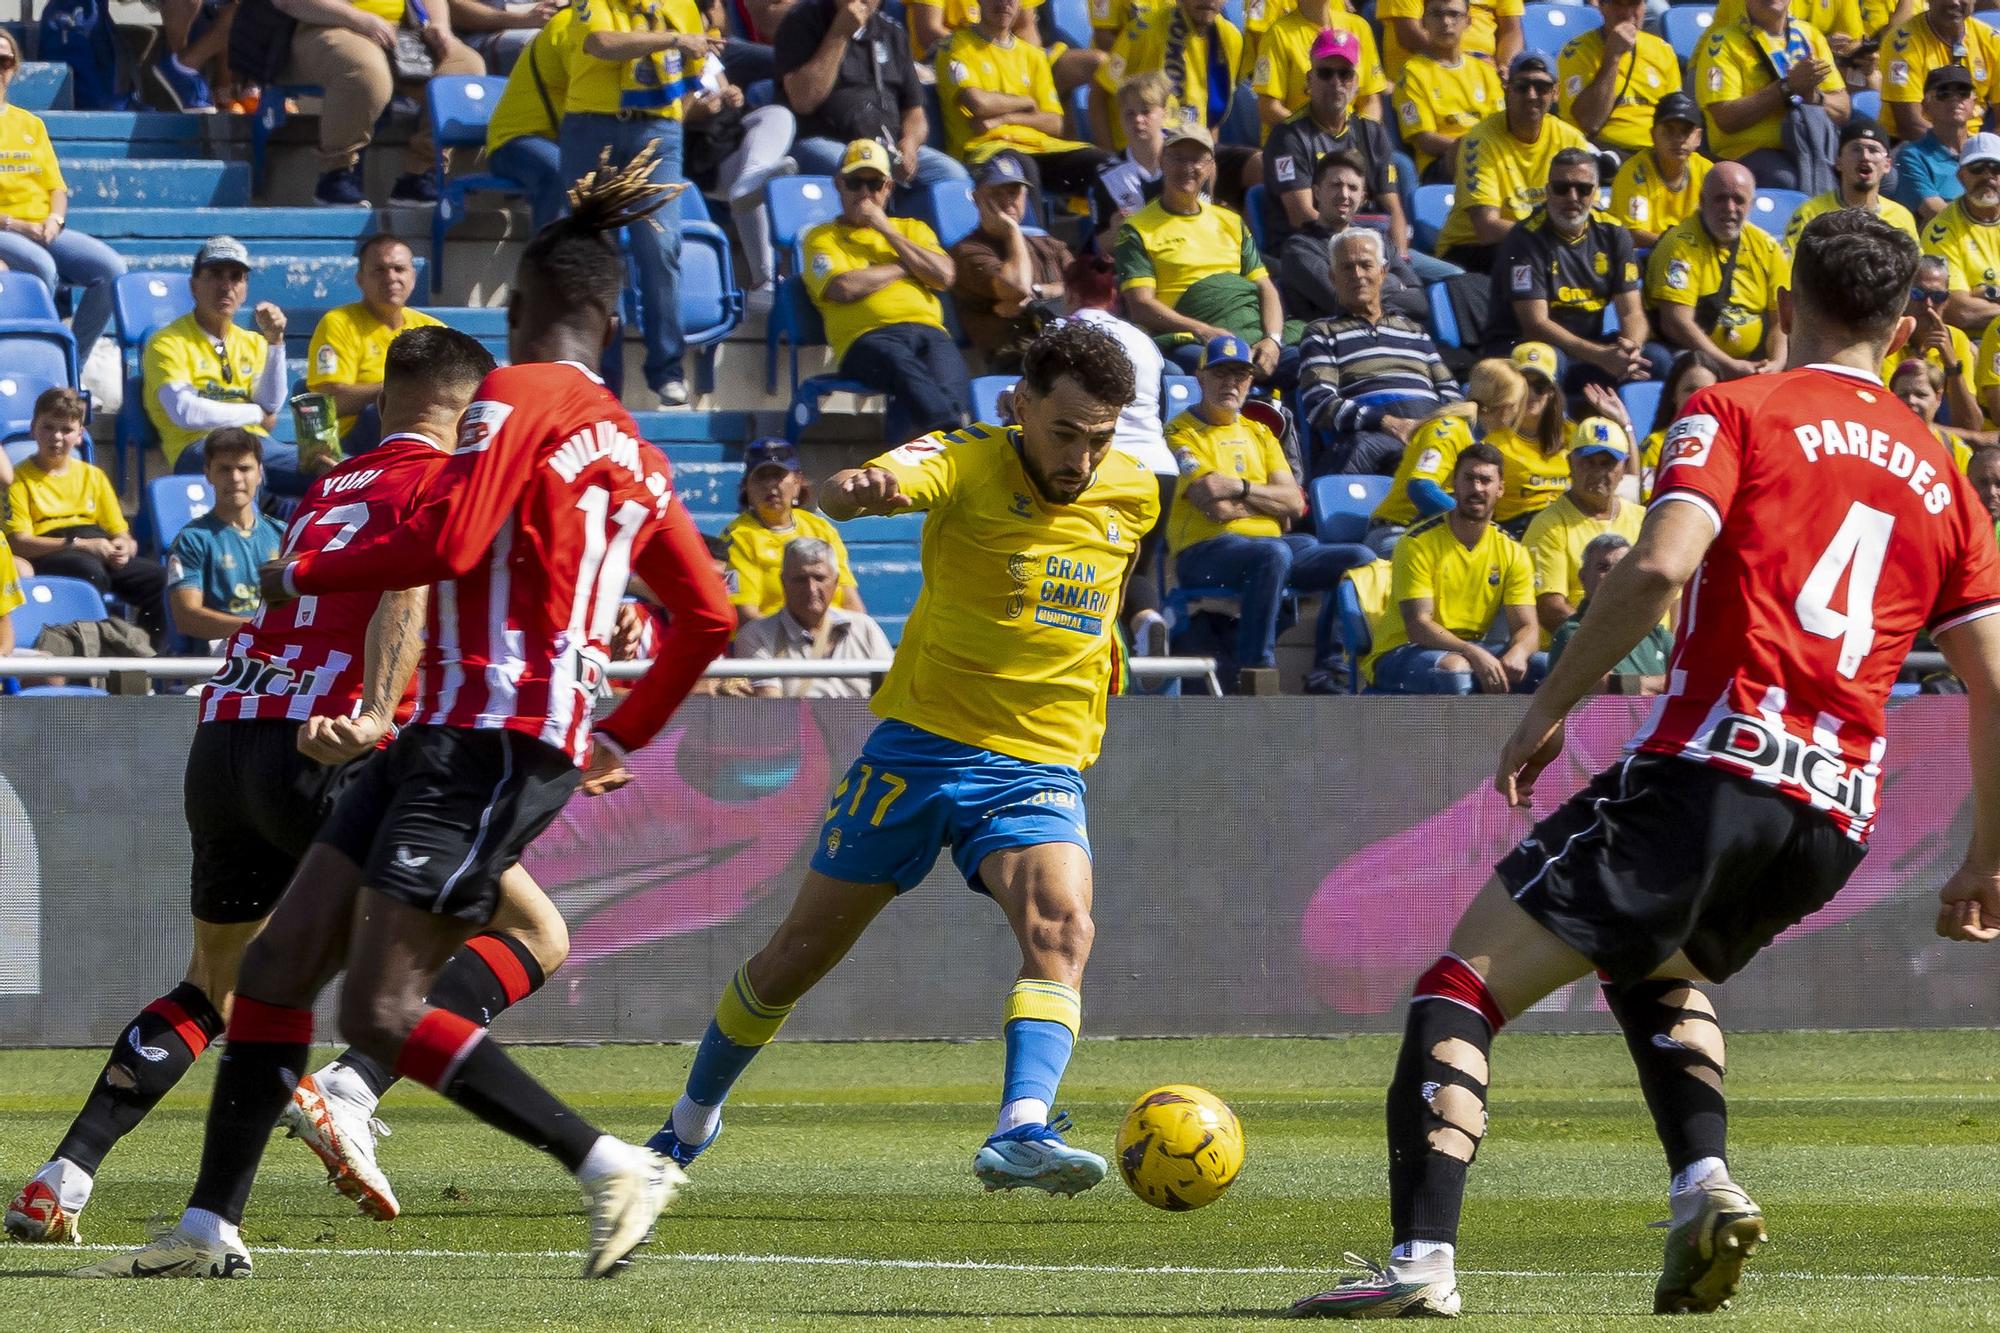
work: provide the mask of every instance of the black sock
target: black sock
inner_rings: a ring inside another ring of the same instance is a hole
[[[115,1040],[98,1081],[54,1154],[94,1175],[114,1144],[133,1129],[177,1083],[223,1029],[223,1021],[201,989],[186,981],[142,1010]]]
[[[1727,1115],[1724,1085],[1723,1036],[1710,1001],[1695,983],[1679,980],[1648,980],[1621,986],[1606,982],[1602,987],[1613,1014],[1621,1026],[1672,1173],[1706,1157],[1726,1160]]]
[[[239,1224],[270,1134],[307,1065],[312,1031],[312,1011],[268,1004],[239,995],[234,1004],[207,1121],[200,1171],[188,1206],[214,1212],[233,1224]]]
[[[468,1019],[440,1009],[429,1009],[406,1041],[395,1068],[400,1076],[415,1078],[495,1128],[548,1153],[574,1173],[602,1134],[509,1058],[499,1044]]]
[[[503,1011],[540,989],[546,979],[543,970],[526,946],[508,936],[485,932],[468,940],[448,961],[432,985],[428,1001],[432,1005],[487,1027]],[[397,1080],[397,1074],[377,1060],[350,1048],[336,1062],[354,1072],[369,1088],[378,1101]]]
[[[1501,1019],[1482,982],[1465,964],[1448,955],[1421,978],[1409,1009],[1403,1045],[1386,1100],[1388,1132],[1392,1235],[1395,1245],[1417,1240],[1455,1244],[1469,1169],[1486,1128],[1486,1101],[1492,1036]]]

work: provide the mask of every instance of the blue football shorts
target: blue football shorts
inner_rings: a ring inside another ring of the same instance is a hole
[[[833,791],[810,868],[848,883],[891,883],[899,895],[925,879],[943,846],[952,846],[954,863],[971,888],[985,892],[978,870],[985,857],[996,851],[1052,843],[1072,843],[1089,852],[1082,774],[1074,767],[1027,761],[953,741],[891,719],[875,727],[856,762]]]

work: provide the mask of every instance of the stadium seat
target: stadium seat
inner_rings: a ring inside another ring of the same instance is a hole
[[[1250,228],[1253,240],[1259,252],[1268,259],[1267,234],[1267,223],[1265,207],[1267,193],[1262,183],[1250,186],[1244,193],[1244,216]]]
[[[60,322],[50,290],[36,275],[24,272],[0,271],[0,321],[39,321]]]
[[[1350,579],[1342,578],[1334,592],[1338,633],[1345,658],[1350,693],[1362,693],[1360,664],[1372,649],[1372,634],[1356,588]]]
[[[682,240],[679,297],[681,331],[688,347],[698,352],[696,392],[713,392],[716,348],[741,324],[744,312],[744,296],[734,277],[728,240],[720,228],[708,221],[682,220],[679,225]]]
[[[1429,301],[1431,316],[1431,331],[1434,342],[1441,347],[1463,348],[1463,340],[1447,285],[1442,282],[1427,284],[1425,291]]]
[[[31,428],[34,403],[41,393],[52,387],[71,386],[69,355],[54,342],[32,337],[0,338],[0,439],[26,435]]]
[[[999,399],[1001,394],[1015,384],[1018,377],[1010,375],[988,375],[975,378],[971,383],[971,405],[974,421],[998,424],[1001,420]]]
[[[1797,191],[1773,189],[1759,189],[1753,199],[1749,220],[1775,239],[1782,239],[1793,215],[1809,196]]]
[[[74,76],[68,64],[49,62],[27,62],[20,65],[14,80],[8,90],[8,103],[36,113],[73,107]]]
[[[1311,484],[1310,495],[1315,534],[1322,543],[1356,543],[1362,540],[1374,511],[1391,490],[1392,478],[1376,475],[1328,475],[1315,478]]]
[[[22,580],[21,587],[25,602],[10,615],[18,645],[31,647],[42,629],[48,625],[108,619],[109,613],[101,596],[89,582],[74,578],[54,576],[37,576]]]
[[[895,514],[861,517],[840,524],[840,536],[848,547],[913,546],[920,541],[924,520],[923,512],[905,512]]]
[[[1872,88],[1850,93],[1852,115],[1879,121],[1881,116],[1881,97],[1879,91]]]
[[[1684,65],[1691,63],[1702,40],[1714,21],[1715,6],[1704,4],[1681,4],[1668,7],[1662,20],[1662,34]]]
[[[315,85],[266,85],[262,90],[258,109],[252,119],[251,150],[251,188],[260,195],[265,189],[268,140],[288,118],[287,103],[289,99],[302,97],[321,98],[324,90]]]
[[[0,373],[20,366],[17,350],[25,343],[43,343],[56,350],[66,368],[62,383],[74,386],[78,383],[78,357],[73,333],[57,316],[50,291],[35,275],[19,272],[0,272]],[[43,357],[33,358],[37,365],[42,364]]]
[[[914,551],[901,556],[870,553],[850,560],[858,587],[871,615],[878,617],[886,616],[907,617],[915,605],[923,585],[921,564]]]
[[[461,147],[483,151],[491,113],[507,83],[504,78],[436,75],[425,84],[426,110],[433,136],[436,170],[443,184],[431,224],[430,290],[434,297],[443,291],[444,242],[450,226],[465,215],[467,196],[475,192],[495,193],[513,196],[526,194],[524,187],[509,178],[490,173],[454,175],[446,169],[450,148]]]
[[[146,488],[146,518],[159,552],[163,554],[170,549],[177,534],[185,525],[209,512],[215,506],[213,489],[205,478],[175,475],[155,479]]]
[[[1532,3],[1524,6],[1520,20],[1524,50],[1539,50],[1556,56],[1571,39],[1602,26],[1602,15],[1596,8],[1579,5]]]
[[[919,195],[914,215],[932,227],[946,251],[979,227],[978,210],[973,198],[973,188],[968,181],[947,181],[933,184]]]
[[[1438,237],[1455,203],[1455,187],[1445,184],[1419,185],[1415,192],[1412,242],[1416,249],[1435,255]]]
[[[1618,390],[1619,397],[1639,437],[1635,444],[1642,443],[1645,436],[1649,434],[1663,394],[1664,384],[1659,381],[1637,381],[1621,385]]]
[[[1050,0],[1049,6],[1044,12],[1055,37],[1076,49],[1089,50],[1092,45],[1092,30],[1087,0]]]
[[[41,116],[52,142],[65,157],[160,159],[198,158],[207,155],[203,115],[172,112],[144,111],[87,111],[57,110]]]
[[[114,323],[118,341],[124,354],[126,374],[136,374],[139,369],[139,358],[145,339],[155,330],[189,312],[194,306],[186,282],[167,272],[130,272],[120,277],[114,287]]]
[[[1181,413],[1195,406],[1201,399],[1200,381],[1194,376],[1169,374],[1163,377],[1162,387],[1161,412],[1163,424],[1170,423]]]
[[[839,216],[840,205],[833,177],[795,175],[772,179],[767,186],[767,200],[774,250],[781,259],[789,255],[813,226]]]

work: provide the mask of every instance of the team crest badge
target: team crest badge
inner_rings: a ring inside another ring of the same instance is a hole
[[[826,854],[830,859],[837,856],[842,840],[842,830],[837,826],[828,831],[825,842]]]

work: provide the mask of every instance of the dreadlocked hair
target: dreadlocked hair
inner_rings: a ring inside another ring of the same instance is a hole
[[[631,225],[659,226],[653,215],[687,188],[685,181],[655,182],[650,178],[657,158],[657,145],[649,142],[621,168],[612,168],[609,147],[601,151],[597,167],[577,181],[567,193],[570,214],[542,228],[526,247],[518,267],[522,284],[537,280],[572,303],[591,303],[608,313],[616,311],[624,283],[624,263],[616,233]]]

